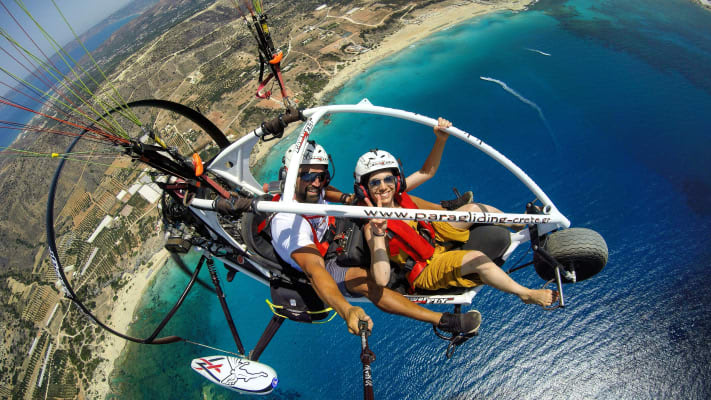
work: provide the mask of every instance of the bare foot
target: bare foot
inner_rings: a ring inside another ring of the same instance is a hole
[[[528,292],[519,296],[522,301],[527,304],[536,304],[544,307],[548,307],[556,301],[558,297],[558,293],[549,289],[530,289]]]

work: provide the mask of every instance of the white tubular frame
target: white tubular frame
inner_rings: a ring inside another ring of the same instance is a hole
[[[212,172],[226,180],[237,185],[254,194],[263,194],[261,186],[252,175],[249,169],[249,159],[251,151],[254,146],[259,140],[261,132],[261,127],[249,134],[245,135],[222,151],[213,159],[208,168]]]
[[[566,228],[570,226],[570,221],[560,213],[551,200],[531,178],[509,159],[481,140],[455,127],[445,129],[449,134],[481,150],[514,174],[543,204],[544,215],[538,215],[499,213],[474,213],[443,210],[410,210],[338,205],[322,205],[299,203],[294,200],[294,194],[299,162],[306,148],[303,144],[308,140],[314,127],[325,114],[346,113],[359,113],[380,115],[403,119],[422,124],[431,127],[437,126],[437,120],[414,113],[396,109],[374,106],[365,98],[360,103],[353,105],[337,105],[323,106],[304,110],[303,114],[308,118],[297,139],[297,155],[291,158],[281,202],[261,201],[256,203],[256,209],[261,212],[284,212],[314,215],[324,215],[357,218],[367,218],[378,217],[388,219],[439,221],[454,221],[488,223],[508,223],[539,224],[539,233],[543,234],[558,228]],[[209,169],[222,177],[257,194],[262,194],[248,170],[244,160],[248,160],[249,152],[236,150],[247,143],[250,151],[262,129],[257,129],[250,135],[233,144],[215,159]],[[223,168],[226,162],[233,167]]]
[[[281,202],[259,201],[255,203],[256,210],[262,212],[284,212],[300,214],[321,215],[355,218],[375,218],[409,220],[506,224],[536,224],[541,235],[559,228],[568,228],[571,222],[562,215],[550,199],[532,179],[510,160],[481,140],[455,127],[445,129],[449,134],[479,149],[510,171],[542,202],[544,214],[488,213],[441,210],[411,209],[354,206],[331,204],[320,204],[298,203],[294,198],[299,163],[307,146],[303,145],[309,138],[313,129],[324,115],[339,113],[357,113],[383,115],[410,121],[431,127],[437,126],[437,120],[414,113],[390,108],[373,106],[366,98],[357,104],[324,106],[304,110],[302,114],[308,118],[297,138],[297,154],[290,160]],[[262,135],[260,127],[232,144],[220,153],[206,168],[235,186],[256,195],[265,194],[249,170],[249,154]],[[468,304],[482,286],[451,295],[406,295],[412,302],[433,304]],[[202,219],[219,235],[231,239],[214,217],[210,218],[214,213],[214,200],[194,199],[191,206]],[[511,234],[511,244],[502,257],[505,261],[520,244],[530,240],[528,229]],[[265,277],[250,276],[266,284],[269,273],[260,267]],[[240,268],[224,259],[233,268]]]
[[[487,213],[461,212],[445,210],[416,210],[338,205],[333,204],[323,205],[300,203],[293,200],[299,163],[306,148],[303,144],[308,140],[314,127],[325,114],[344,113],[358,113],[382,115],[403,119],[433,127],[437,125],[437,120],[414,113],[385,107],[373,106],[366,98],[354,105],[337,105],[323,106],[304,110],[303,114],[308,118],[297,139],[297,155],[290,160],[281,202],[259,201],[255,206],[258,212],[284,212],[314,215],[324,215],[354,218],[374,218],[456,222],[491,223],[538,224],[540,235],[558,228],[568,228],[571,222],[562,215],[550,199],[531,178],[510,160],[481,140],[455,127],[445,129],[449,134],[473,146],[488,155],[511,172],[542,202],[544,214],[538,215],[503,213]],[[207,168],[224,179],[256,195],[264,194],[259,184],[253,177],[248,167],[250,150],[257,142],[261,133],[261,127],[232,144],[218,155]],[[193,204],[195,208],[209,209],[213,207],[211,201],[195,199]]]

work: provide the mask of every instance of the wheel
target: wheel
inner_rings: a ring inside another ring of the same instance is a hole
[[[571,228],[551,233],[544,242],[543,249],[565,267],[565,271],[575,271],[575,280],[561,276],[563,283],[569,283],[580,282],[593,276],[600,272],[606,264],[608,259],[608,249],[606,243],[600,234],[590,229],[582,228]],[[554,279],[554,267],[542,260],[537,254],[534,258],[535,270],[540,277],[546,281]]]
[[[178,154],[186,160],[197,152],[205,162],[217,154],[230,143],[223,133],[203,115],[181,104],[162,100],[140,100],[117,107],[92,120],[74,123],[78,128],[70,133],[74,138],[60,158],[49,193],[46,218],[48,247],[54,267],[65,292],[81,309],[102,326],[130,340],[141,341],[123,333],[129,328],[111,320],[112,309],[129,277],[163,265],[169,254],[163,251],[168,240],[167,229],[183,229],[184,235],[190,235],[189,227],[169,226],[164,210],[170,208],[175,213],[174,204],[169,208],[165,201],[166,196],[157,184],[167,182],[170,176],[141,162],[131,150],[130,141],[155,144],[148,133],[153,132],[169,147],[175,148]]]

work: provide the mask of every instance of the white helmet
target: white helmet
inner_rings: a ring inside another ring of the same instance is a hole
[[[315,141],[309,140],[300,165],[329,165],[329,157],[324,148],[320,145],[315,143]],[[287,150],[282,160],[283,165],[288,168],[290,164],[292,156],[297,153],[297,143],[293,143]]]
[[[396,169],[398,177],[402,175],[399,164],[396,158],[388,152],[375,149],[377,150],[372,150],[362,155],[357,162],[354,174],[356,184],[360,184],[363,177],[373,172],[385,169]]]

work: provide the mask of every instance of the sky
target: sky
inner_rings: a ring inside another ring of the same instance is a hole
[[[72,34],[51,0],[0,0],[0,26],[2,30],[34,54],[38,54],[37,50],[12,17],[17,20],[37,44],[48,56],[55,53],[50,43],[36,27],[34,22],[21,10],[17,3],[23,4],[43,28],[48,32],[51,37],[63,46],[74,38]],[[80,35],[113,13],[131,2],[133,0],[53,0],[77,34]],[[8,57],[5,50],[18,58],[18,53],[4,37],[0,37],[0,63],[2,67],[17,75],[24,76],[27,72]],[[0,80],[6,81],[11,79],[4,74],[0,72]]]
[[[133,0],[55,0],[56,4],[78,34],[81,34],[114,12],[130,3]],[[46,30],[53,34],[56,40],[63,44],[72,39],[72,35],[66,26],[51,0],[27,0],[23,3]],[[0,6],[0,26],[16,38],[22,33],[3,6]],[[33,25],[17,5],[15,0],[0,0],[25,27]]]

